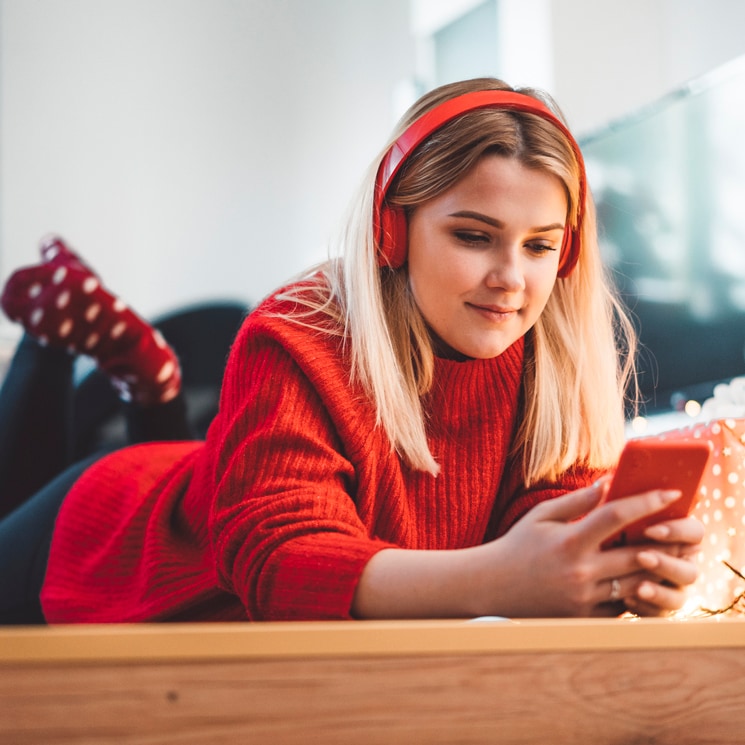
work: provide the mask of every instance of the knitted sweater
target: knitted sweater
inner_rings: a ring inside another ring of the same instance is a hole
[[[525,490],[520,485],[520,464],[508,459],[518,409],[523,361],[522,339],[495,359],[466,361],[436,359],[434,385],[424,401],[431,449],[442,470],[437,477],[411,469],[395,453],[363,391],[349,384],[349,360],[338,336],[325,335],[275,315],[288,307],[272,298],[248,316],[235,341],[226,366],[219,411],[204,442],[142,444],[113,453],[86,470],[65,500],[57,521],[42,598],[46,619],[54,623],[211,620],[349,619],[354,590],[365,565],[377,551],[392,546],[413,549],[451,549],[472,546],[501,534],[535,504],[590,482],[596,474],[576,469],[559,482]]]

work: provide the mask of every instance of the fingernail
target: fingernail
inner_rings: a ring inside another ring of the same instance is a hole
[[[600,477],[592,484],[592,488],[605,490],[608,485],[610,481],[610,476],[605,475]]]
[[[638,597],[644,600],[649,600],[655,597],[655,591],[651,583],[644,582],[640,584],[638,588],[636,593]]]
[[[649,527],[645,531],[646,536],[655,540],[662,540],[669,537],[671,531],[668,525],[658,524]]]
[[[660,496],[662,500],[666,504],[675,501],[682,496],[682,492],[679,490],[664,490],[660,492]]]
[[[637,561],[646,569],[654,569],[658,567],[660,563],[659,557],[653,551],[642,551],[637,554]]]

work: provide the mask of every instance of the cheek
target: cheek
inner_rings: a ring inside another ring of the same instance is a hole
[[[415,264],[410,267],[409,277],[411,288],[415,298],[420,305],[426,304],[432,309],[446,305],[450,299],[472,287],[474,283],[474,267],[467,262],[449,259],[446,254],[440,254],[436,260]]]
[[[452,277],[438,264],[429,264],[425,266],[419,266],[413,267],[414,271],[410,271],[409,280],[412,296],[417,307],[426,323],[439,334],[442,330],[442,326],[449,314],[454,293],[454,285]]]
[[[426,284],[445,288],[451,292],[470,286],[477,282],[486,272],[479,257],[469,255],[465,252],[453,250],[448,247],[445,247],[420,261],[409,270],[417,276],[420,286]]]
[[[428,321],[428,317],[436,306],[434,300],[437,296],[439,291],[440,281],[435,270],[414,267],[410,269],[409,278],[409,282],[412,295],[415,302],[419,309]]]

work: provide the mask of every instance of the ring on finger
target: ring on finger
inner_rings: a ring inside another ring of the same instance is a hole
[[[611,579],[610,588],[610,594],[609,599],[614,602],[620,599],[621,595],[621,587],[620,582],[617,578]]]

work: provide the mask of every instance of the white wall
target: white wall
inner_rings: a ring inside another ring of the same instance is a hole
[[[393,91],[416,73],[408,0],[0,0],[0,282],[18,265],[35,261],[37,240],[48,231],[59,231],[83,252],[107,282],[144,313],[149,315],[203,298],[222,297],[256,300],[294,272],[325,256],[324,246],[363,170],[388,133],[394,113]],[[745,2],[736,0],[550,0],[550,25],[515,12],[522,0],[501,0],[504,18],[513,18],[512,44],[525,55],[535,45],[546,44],[554,58],[553,89],[576,131],[583,132],[647,103],[691,77],[745,52]],[[544,7],[549,0],[531,0],[531,7]]]
[[[3,280],[16,265],[35,261],[37,240],[48,231],[60,231],[90,260],[107,282],[146,315],[194,300],[225,296],[254,301],[294,273],[325,257],[327,240],[368,162],[383,142],[392,124],[392,90],[401,77],[412,75],[413,55],[408,39],[408,6],[398,0],[37,0],[1,0],[0,87],[0,270]]]

